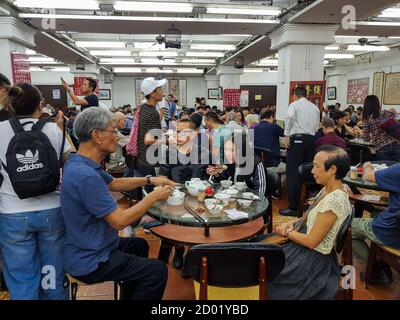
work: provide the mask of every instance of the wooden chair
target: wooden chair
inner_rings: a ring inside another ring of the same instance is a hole
[[[80,286],[84,286],[93,285],[91,284],[87,284],[80,281],[72,276],[68,274],[67,273],[67,277],[69,281],[70,287],[70,299],[73,300],[77,300],[77,293]],[[118,300],[118,290],[120,283],[116,281],[114,281],[114,300]]]
[[[316,182],[311,172],[313,168],[313,164],[312,162],[308,162],[303,164],[298,167],[298,173],[300,177],[302,185],[301,190],[299,205],[299,217],[301,217],[308,207],[307,196],[309,192],[311,187],[317,187],[319,186]]]
[[[224,243],[222,244],[207,244],[197,245],[191,248],[185,259],[185,267],[189,275],[196,281],[200,283],[199,300],[205,300],[212,299],[208,293],[208,287],[211,286],[229,288],[239,288],[244,287],[259,286],[259,300],[268,300],[267,282],[274,279],[280,273],[284,266],[285,258],[282,248],[276,245],[256,243]]]
[[[343,269],[344,266],[353,266],[352,247],[352,241],[351,224],[354,218],[355,213],[352,207],[352,212],[342,224],[338,232],[335,243],[334,249],[339,256],[341,253],[341,258],[340,267]],[[353,289],[345,289],[340,286],[334,300],[353,300]],[[342,277],[346,275],[342,274]]]
[[[397,272],[400,273],[400,250],[395,249],[391,247],[385,246],[381,246],[376,243],[371,241],[371,244],[368,258],[366,271],[365,278],[365,286],[372,284],[373,274],[374,265],[378,257],[384,261],[392,268]],[[397,225],[400,233],[400,212],[397,218]]]

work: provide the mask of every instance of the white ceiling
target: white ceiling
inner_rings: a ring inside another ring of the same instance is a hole
[[[224,65],[233,65],[236,57],[243,57],[246,65],[274,54],[270,49],[269,33],[280,25],[276,16],[270,16],[178,13],[130,12],[118,12],[113,15],[94,15],[94,11],[58,9],[50,11],[55,20],[56,30],[45,30],[45,33],[38,32],[35,38],[37,52],[54,58],[66,64],[74,64],[79,57],[86,57],[86,63],[100,62],[101,55],[90,55],[90,50],[106,50],[111,48],[84,49],[76,46],[75,41],[122,41],[127,43],[127,48],[113,49],[130,51],[134,62],[131,66],[140,68],[157,67],[157,63],[143,63],[140,58],[147,58],[137,56],[139,52],[148,50],[135,48],[133,42],[154,42],[157,35],[164,35],[166,29],[173,25],[182,32],[182,50],[170,49],[178,54],[173,64],[162,62],[163,67],[196,68],[213,68],[211,62],[196,64],[185,62],[187,51],[208,52],[216,50],[191,50],[190,44],[236,45],[236,50],[218,50],[226,56],[220,59],[210,58],[197,58],[201,59],[212,59]],[[368,40],[379,40],[379,45],[395,46],[400,43],[400,39],[388,39],[389,36],[400,36],[400,26],[375,26],[363,25],[366,21],[377,20],[376,15],[386,8],[398,4],[400,1],[386,0],[373,1],[359,0],[318,0],[296,14],[296,8],[291,17],[281,21],[295,23],[309,23],[322,24],[330,23],[340,25],[342,17],[341,10],[344,5],[353,5],[356,9],[358,23],[356,30],[344,30],[340,26],[337,35],[355,36],[352,38],[337,37],[335,46],[339,46],[340,50],[328,53],[349,53],[346,49],[348,44],[358,44],[358,39],[362,36],[380,37]],[[268,1],[253,1],[244,7],[243,2],[232,2],[228,0],[202,1],[175,0],[174,2],[189,3],[196,7],[220,7],[268,9]],[[48,11],[29,8],[20,8],[21,14],[33,26],[43,31],[42,22]],[[297,0],[274,0],[272,8],[279,9],[284,13],[295,4]],[[109,69],[123,65],[119,62],[103,65]],[[154,0],[160,3],[154,9],[165,6],[164,2],[172,2],[167,0]],[[104,4],[114,2],[110,0],[102,0]],[[364,52],[350,52],[356,55]],[[164,51],[159,51],[161,56]]]

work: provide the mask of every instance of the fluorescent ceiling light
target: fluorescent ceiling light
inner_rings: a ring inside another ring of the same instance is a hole
[[[200,69],[190,68],[179,68],[175,71],[178,73],[187,73],[202,74],[204,71]]]
[[[223,51],[228,50],[232,50],[236,49],[236,46],[234,45],[215,44],[214,44],[194,44],[190,45],[190,47],[191,50],[219,50]]]
[[[261,73],[265,71],[263,69],[249,68],[244,68],[244,73]]]
[[[174,3],[168,2],[170,3],[151,2],[129,1],[117,1],[114,5],[114,9],[117,11],[127,11],[150,12],[174,12],[189,13],[193,11],[193,5],[186,3]]]
[[[97,1],[91,0],[82,1],[80,0],[15,0],[14,5],[21,8],[34,8],[57,9],[67,9],[88,10],[99,10],[99,5]]]
[[[377,17],[388,18],[400,18],[400,8],[390,8],[381,12],[381,14]]]
[[[377,51],[390,51],[390,48],[386,46],[373,46],[367,45],[363,46],[359,45],[350,45],[347,47],[347,51],[366,51],[370,52]]]
[[[387,38],[389,39],[400,39],[400,36],[391,36],[389,37]]]
[[[207,8],[207,13],[216,14],[227,14],[248,15],[258,15],[275,16],[279,15],[282,11],[279,9],[250,9],[234,8],[214,7],[211,7]]]
[[[186,56],[189,57],[223,57],[224,55],[224,53],[222,52],[186,52]]]
[[[130,51],[124,50],[126,51],[110,50],[93,50],[89,52],[91,53],[89,54],[96,56],[102,56],[111,57],[115,56],[122,57],[127,57],[132,56],[132,52]]]
[[[133,42],[134,48],[152,50],[167,50],[164,44],[160,44],[153,42]]]
[[[222,23],[227,24],[231,23],[240,24],[258,24],[256,25],[269,24],[278,25],[280,20],[258,19],[238,19],[216,18],[190,18],[172,17],[168,17],[140,16],[120,16],[88,15],[54,14],[47,14],[25,13],[19,13],[19,18],[46,19],[54,19],[77,20],[85,20],[108,21],[140,21],[163,22],[171,23],[178,22],[187,22],[210,23]]]
[[[151,58],[144,58],[140,60],[142,61],[141,62],[145,64],[165,64],[174,63],[177,61],[174,59],[165,59],[163,60]]]
[[[340,47],[336,46],[329,46],[325,47],[325,50],[330,51],[336,51],[340,50]]]
[[[60,72],[70,72],[70,67],[52,67],[48,69],[39,67],[30,67],[30,71],[33,72],[41,72],[45,71]]]
[[[211,59],[184,59],[183,58],[182,63],[186,63],[203,64],[214,64],[215,62],[215,60]]]
[[[325,54],[324,57],[326,59],[353,59],[354,57],[354,55],[350,54]]]
[[[141,51],[143,52],[139,52],[139,56],[143,56],[156,57],[160,56],[165,57],[174,57],[178,56],[178,53],[174,51],[161,51],[163,52],[157,51]]]
[[[37,52],[33,50],[29,49],[26,49],[26,54],[29,55],[37,55]]]
[[[334,37],[336,38],[353,39],[365,38],[372,39],[377,39],[380,37],[376,36],[357,36],[343,35],[339,35]]]
[[[121,42],[109,41],[110,42],[104,41],[76,41],[75,44],[76,45],[79,47],[88,48],[122,48],[126,47],[126,43],[125,42]]]
[[[62,64],[61,62],[53,61],[45,62],[47,61],[33,61],[35,62],[30,62],[30,65],[51,65]]]
[[[400,26],[400,22],[392,22],[374,21],[362,21],[360,22],[356,22],[356,25],[359,26],[391,26],[393,27]]]
[[[248,37],[253,35],[250,34],[218,34],[218,36],[231,37]]]
[[[261,66],[277,66],[278,64],[278,60],[276,59],[264,59],[260,60],[258,63],[254,63]]]
[[[101,58],[100,60],[100,64],[122,64],[120,65],[127,64],[134,64],[138,63],[134,60],[136,59],[130,58],[125,59],[119,58]]]
[[[29,57],[29,61],[32,62],[55,62],[55,60],[53,58],[49,57]]]
[[[113,72],[118,73],[141,73],[141,68],[124,67],[114,67],[113,70]]]
[[[175,71],[172,69],[167,69],[151,68],[147,68],[145,72],[148,73],[172,73]]]

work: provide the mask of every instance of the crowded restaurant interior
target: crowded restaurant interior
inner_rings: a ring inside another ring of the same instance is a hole
[[[0,0],[0,300],[400,300],[400,2],[395,0],[270,0],[260,1],[214,0],[124,0]]]

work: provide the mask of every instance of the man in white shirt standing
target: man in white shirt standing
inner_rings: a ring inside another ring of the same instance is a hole
[[[319,128],[320,118],[320,109],[315,105],[306,99],[307,93],[305,87],[298,87],[293,90],[297,101],[290,104],[285,121],[285,142],[287,150],[286,163],[287,190],[288,196],[289,208],[280,210],[280,214],[288,216],[298,216],[298,212],[301,188],[301,183],[297,168],[302,164],[312,161],[315,153],[314,145],[315,139],[315,134]]]

